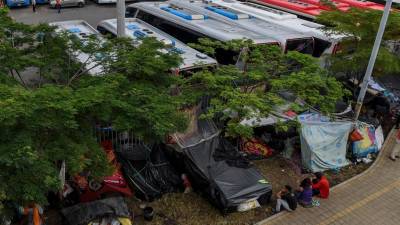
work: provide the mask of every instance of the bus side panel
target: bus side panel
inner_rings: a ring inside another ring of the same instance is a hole
[[[23,7],[31,5],[30,4],[30,0],[7,0],[6,3],[9,8],[19,7]]]

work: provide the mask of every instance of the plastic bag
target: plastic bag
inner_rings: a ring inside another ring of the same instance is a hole
[[[362,134],[357,130],[359,129],[355,129],[350,135],[350,138],[352,142],[354,142],[362,140],[363,138]]]

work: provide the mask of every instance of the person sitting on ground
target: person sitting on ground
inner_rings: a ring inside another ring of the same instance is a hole
[[[312,197],[313,193],[312,186],[312,182],[310,178],[306,178],[300,183],[300,187],[297,189],[296,194],[297,199],[298,203],[304,207],[311,207],[312,205]]]
[[[285,185],[285,186],[282,190],[277,193],[277,202],[275,210],[272,211],[275,213],[277,213],[281,211],[281,207],[282,207],[288,211],[291,212],[297,209],[297,201],[295,196],[296,195],[292,193],[292,187],[288,185]]]
[[[321,198],[326,199],[329,197],[329,191],[330,187],[329,182],[325,176],[320,172],[317,172],[314,174],[316,178],[313,181],[312,190],[313,196],[316,196]]]

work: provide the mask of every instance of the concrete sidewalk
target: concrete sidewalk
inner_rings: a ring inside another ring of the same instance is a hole
[[[343,225],[400,225],[400,160],[393,162],[388,157],[395,144],[395,131],[393,130],[388,136],[388,140],[385,143],[377,160],[367,171],[362,174],[334,187],[328,200],[320,200],[321,206],[314,208],[305,208],[299,207],[295,212],[291,213],[283,212],[258,223],[257,225],[328,225],[332,224]]]

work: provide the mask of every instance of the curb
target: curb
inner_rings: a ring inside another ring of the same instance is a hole
[[[380,162],[386,155],[384,151],[390,141],[389,141],[394,134],[396,130],[396,129],[393,128],[389,133],[376,159],[370,167],[361,173],[341,183],[336,185],[329,190],[332,192],[338,188],[347,184],[354,180],[358,179],[363,176],[371,172],[378,164],[377,162]],[[271,216],[254,224],[255,225],[263,225],[279,217],[287,216],[288,212],[284,211],[277,214]]]

